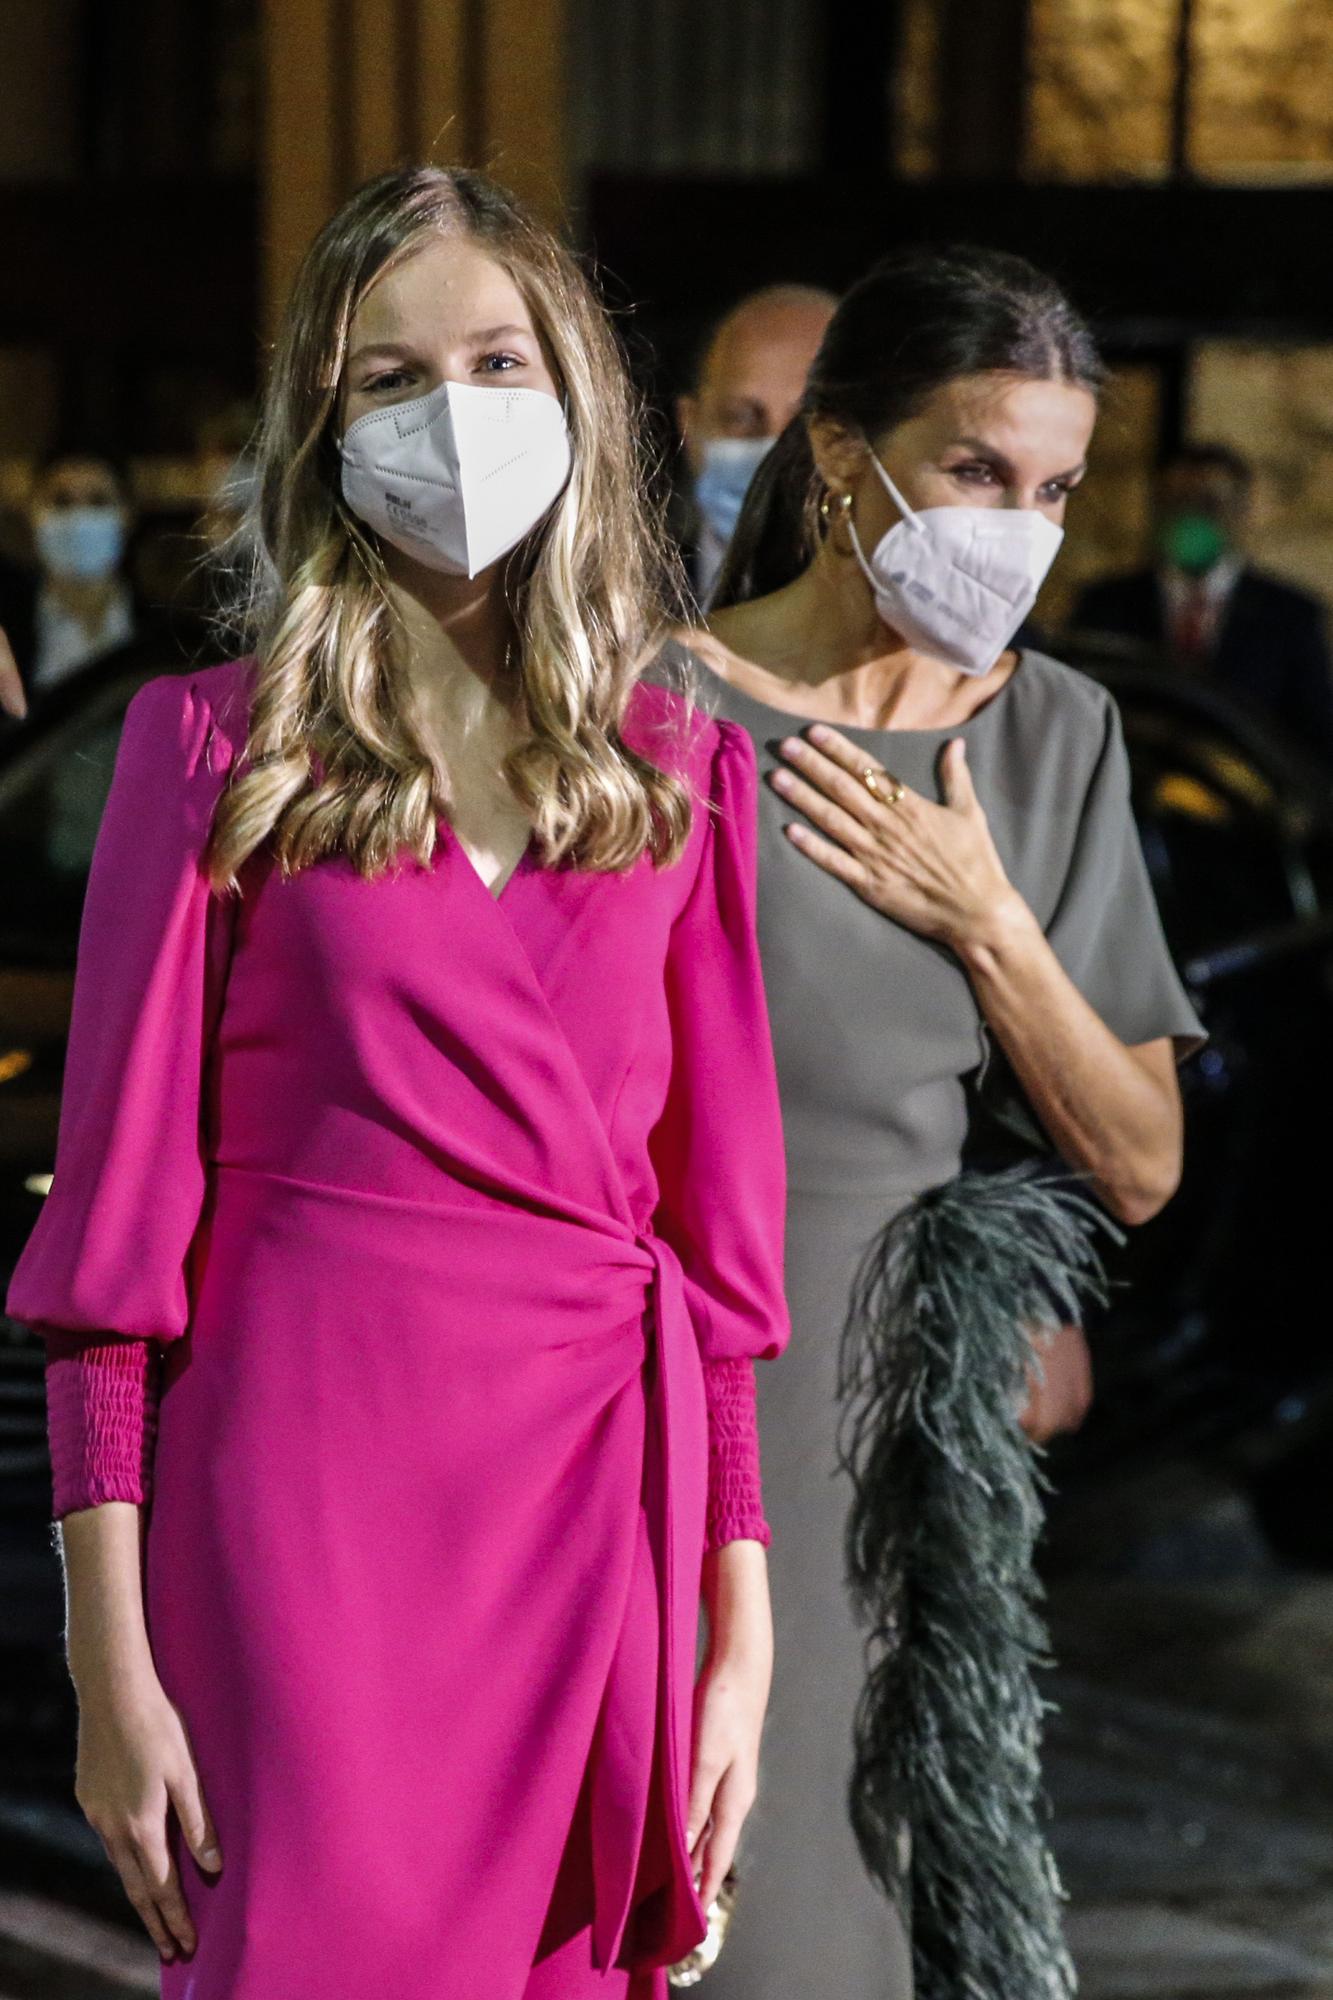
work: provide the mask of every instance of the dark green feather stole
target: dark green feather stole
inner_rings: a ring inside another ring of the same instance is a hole
[[[1034,1360],[1030,1329],[1081,1319],[1086,1304],[1107,1296],[1095,1233],[1122,1234],[1097,1204],[1039,1162],[992,1172],[969,1170],[917,1198],[879,1233],[861,1261],[843,1340],[841,1460],[854,1485],[847,1540],[849,1584],[867,1633],[867,1677],[856,1718],[850,1815],[866,1866],[910,1916],[917,2000],[1066,2000],[1077,1988],[1062,1932],[1063,1890],[1044,1835],[1040,1748],[1043,1702],[1034,1671],[1049,1661],[1034,1554],[1048,1482],[1019,1421]],[[908,1880],[900,1858],[899,1830],[912,1836]]]

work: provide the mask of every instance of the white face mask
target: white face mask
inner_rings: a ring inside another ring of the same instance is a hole
[[[970,675],[988,673],[1032,607],[1063,540],[1063,531],[1037,510],[971,506],[937,506],[913,512],[874,452],[870,454],[882,481],[903,517],[884,534],[868,562],[849,512],[848,525],[858,562],[870,583],[880,618],[912,645]]]
[[[474,577],[513,549],[541,520],[566,483],[573,462],[570,438],[561,402],[546,392],[525,388],[485,388],[447,380],[425,396],[365,414],[348,427],[340,443],[342,495],[353,512],[386,540],[427,567],[452,575]]]

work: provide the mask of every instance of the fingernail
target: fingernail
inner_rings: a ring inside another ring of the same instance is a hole
[[[218,1848],[209,1846],[202,1849],[200,1855],[201,1862],[210,1867],[220,1866],[222,1857]]]
[[[771,781],[778,790],[787,790],[791,788],[793,781],[792,775],[783,768],[772,773]]]
[[[782,753],[788,755],[797,754],[804,747],[800,738],[789,736],[781,741],[779,747]]]
[[[822,725],[817,724],[810,727],[808,733],[810,740],[818,744],[823,743],[829,740],[830,733],[828,729]]]

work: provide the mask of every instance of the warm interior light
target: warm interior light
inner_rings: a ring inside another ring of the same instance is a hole
[[[32,1066],[33,1057],[30,1051],[22,1049],[12,1049],[0,1053],[0,1085],[20,1075]]]
[[[25,1178],[24,1187],[27,1192],[43,1196],[49,1194],[53,1181],[53,1174],[49,1173],[31,1174]]]
[[[1183,0],[1029,0],[1026,169],[1034,178],[1078,181],[1162,177],[1171,171],[1173,115]],[[1333,51],[1333,9],[1309,0],[1192,0],[1189,23],[1186,157],[1193,174],[1222,181],[1327,181],[1333,177],[1333,114],[1327,82]]]
[[[1175,772],[1162,775],[1152,788],[1152,803],[1154,808],[1201,820],[1224,823],[1232,817],[1231,807],[1225,798],[1188,774]]]

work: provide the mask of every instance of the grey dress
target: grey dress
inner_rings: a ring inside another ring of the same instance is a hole
[[[760,1371],[760,1422],[776,1632],[776,1672],[757,1799],[742,1843],[738,1909],[722,1956],[703,1984],[712,2000],[910,2000],[912,1975],[904,1920],[865,1874],[845,1808],[854,1706],[863,1680],[862,1643],[844,1588],[843,1534],[849,1491],[835,1469],[836,1363],[854,1269],[865,1244],[915,1194],[956,1174],[968,1122],[968,1083],[989,1059],[989,1032],[955,956],[875,911],[795,849],[782,831],[795,812],[764,782],[759,805],[759,929],[781,1086],[789,1157],[788,1282],[795,1335],[780,1363]],[[1128,767],[1115,705],[1099,685],[1043,654],[1026,651],[1008,683],[969,720],[948,730],[844,730],[878,763],[933,800],[942,799],[936,768],[945,741],[963,735],[975,786],[1007,873],[1035,912],[1067,973],[1113,1031],[1131,1045],[1171,1034],[1183,1056],[1204,1038],[1168,955],[1130,811]],[[700,667],[703,704],[744,726],[755,740],[762,774],[774,769],[777,741],[804,728],[804,720],[743,693]]]

